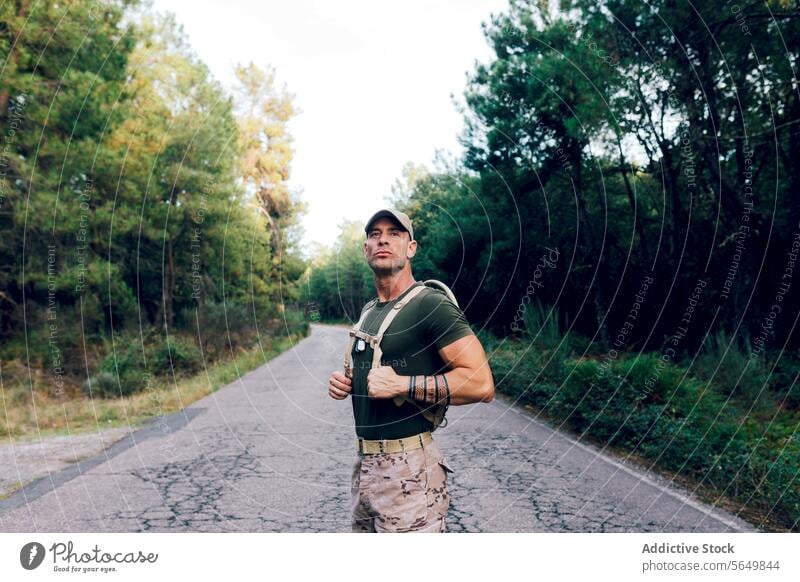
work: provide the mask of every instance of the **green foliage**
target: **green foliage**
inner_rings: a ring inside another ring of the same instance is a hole
[[[578,432],[589,432],[598,438],[605,440],[612,439],[617,436],[621,422],[634,407],[641,394],[632,383],[614,371],[607,371],[594,361],[585,361],[576,365],[572,373],[561,388],[560,401],[560,408]]]
[[[792,64],[800,42],[800,12],[784,2],[767,3],[776,10],[762,20],[764,7],[741,7],[741,19],[708,0],[693,3],[580,0],[570,4],[513,1],[483,27],[494,58],[476,65],[465,90],[464,158],[430,171],[409,164],[394,189],[399,204],[415,221],[420,267],[446,281],[457,281],[459,296],[469,297],[468,318],[498,335],[490,356],[497,387],[600,441],[638,452],[666,467],[703,479],[731,495],[771,511],[791,528],[798,524],[797,487],[788,478],[799,457],[782,457],[780,440],[797,431],[798,357],[774,365],[763,350],[792,338],[792,317],[800,308],[800,294],[776,295],[800,216],[793,194],[800,188],[800,167],[789,154],[800,147],[796,127],[800,114]],[[679,338],[679,353],[662,353],[664,338]],[[702,347],[690,370],[672,361],[691,358],[696,346]],[[526,325],[522,339],[506,337],[521,321]],[[554,305],[560,314],[545,324],[546,305]],[[701,345],[711,324],[718,331]]]
[[[713,335],[709,335],[708,339],[696,361],[695,374],[704,379],[712,382],[720,393],[734,395],[752,404],[763,406],[772,405],[766,385],[768,376],[763,358],[752,353],[744,355],[738,348],[736,342],[731,340],[724,331],[719,331]]]
[[[783,407],[789,410],[800,411],[800,358],[796,352],[784,352],[779,355],[773,366],[768,367],[772,372],[769,377],[770,385],[774,398],[777,402],[782,403]]]
[[[145,364],[145,355],[141,342],[131,341],[127,338],[118,338],[112,352],[104,358],[100,365],[98,374],[86,381],[83,385],[83,392],[92,397],[108,398],[129,396],[145,389],[151,376]]]
[[[0,85],[0,229],[0,356],[27,357],[21,347],[32,345],[30,364],[48,369],[60,362],[68,376],[95,375],[83,388],[99,396],[128,395],[142,389],[147,377],[140,339],[138,351],[117,341],[115,358],[107,344],[107,337],[126,337],[134,330],[146,338],[193,329],[213,359],[219,357],[227,344],[235,350],[253,340],[256,331],[280,335],[285,327],[275,324],[298,298],[298,282],[306,268],[297,250],[298,218],[304,207],[287,186],[292,155],[288,123],[294,113],[292,96],[274,88],[275,74],[252,65],[237,71],[245,89],[230,97],[199,60],[171,15],[154,15],[134,0],[112,0],[99,4],[93,1],[0,4],[0,50],[4,63]],[[149,366],[186,374],[199,369],[199,348],[182,338],[174,344],[145,339]],[[228,306],[227,318],[220,315],[222,303]]]
[[[544,306],[539,300],[522,305],[524,324],[526,333],[529,338],[546,348],[555,348],[562,342],[563,336],[559,327],[558,311],[555,307],[549,308]]]
[[[153,370],[155,374],[162,375],[191,375],[201,370],[203,366],[202,354],[197,346],[189,340],[174,336],[170,336],[168,340],[164,341],[153,350]]]
[[[566,320],[576,313],[573,330],[597,339],[601,352],[611,348],[611,334],[625,325],[629,302],[646,276],[658,273],[627,343],[657,350],[662,339],[674,334],[685,309],[685,299],[698,280],[723,282],[732,266],[741,227],[747,229],[746,252],[737,266],[733,285],[706,285],[693,321],[686,332],[685,348],[699,344],[714,306],[721,306],[714,325],[755,341],[781,276],[800,211],[791,194],[800,187],[800,168],[788,154],[800,145],[795,128],[800,110],[792,83],[794,76],[783,38],[793,32],[788,53],[797,53],[800,25],[796,8],[775,11],[774,21],[761,20],[759,7],[741,10],[751,28],[745,35],[734,17],[709,0],[693,4],[691,10],[681,3],[580,0],[568,7],[557,3],[510,2],[507,10],[494,16],[483,27],[494,58],[475,66],[464,93],[464,159],[431,171],[410,164],[394,188],[398,202],[418,224],[419,266],[447,281],[457,281],[458,295],[472,299],[466,312],[470,321],[485,323],[497,334],[505,336],[546,249],[557,249],[561,258],[538,282],[537,293],[543,304],[556,304]],[[789,316],[779,319],[769,340],[778,346],[791,329]],[[757,373],[736,390],[755,398]],[[800,310],[800,296],[788,298],[783,314]],[[761,138],[776,128],[773,148]]]
[[[351,221],[342,224],[338,238],[332,249],[319,248],[314,252],[311,264],[305,278],[301,298],[306,306],[307,318],[314,320],[337,320],[344,319],[351,321],[357,319],[361,309],[366,302],[375,296],[373,276],[364,256],[363,247],[366,238],[362,224]]]
[[[773,516],[789,526],[800,517],[798,489],[793,479],[800,469],[796,420],[786,416],[783,424],[771,416],[768,433],[764,422],[752,417],[742,422],[748,402],[718,392],[713,385],[688,375],[687,370],[673,364],[661,354],[649,353],[630,358],[565,360],[562,365],[547,367],[544,363],[551,354],[540,353],[524,341],[507,339],[491,350],[490,361],[498,389],[531,404],[558,422],[565,421],[575,430],[598,441],[633,451],[656,462],[662,467],[690,475],[733,496],[771,511]]]
[[[307,335],[309,331],[309,322],[306,318],[305,314],[301,311],[296,309],[287,309],[283,314],[281,331],[288,335],[293,335],[297,334],[302,335]]]
[[[474,331],[480,342],[487,354],[492,352],[501,344],[502,340],[486,329],[478,329]]]
[[[757,477],[754,481],[756,486],[753,497],[758,500],[780,500],[771,507],[773,516],[785,524],[794,524],[795,528],[800,514],[800,489],[797,482],[800,471],[800,437],[796,434],[785,447],[776,451],[760,449],[748,462],[749,470],[743,478]]]
[[[565,359],[552,349],[539,349],[532,343],[510,338],[503,338],[488,353],[496,385],[500,391],[520,397],[524,401],[535,403],[540,408],[547,409],[557,405],[558,385],[565,375],[564,368]]]
[[[207,358],[214,360],[222,356],[229,350],[236,350],[249,344],[255,336],[256,332],[253,311],[253,307],[237,302],[209,302],[200,309],[193,307],[184,309],[181,315],[182,328],[199,339],[203,352]]]
[[[138,391],[136,386],[132,383],[128,385],[124,376],[119,379],[117,375],[107,372],[100,372],[91,379],[86,381],[83,386],[84,392],[89,396],[95,398],[110,398],[129,395]]]

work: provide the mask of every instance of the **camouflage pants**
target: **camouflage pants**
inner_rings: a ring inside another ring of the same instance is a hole
[[[433,442],[421,448],[406,452],[370,454],[358,454],[353,466],[351,483],[352,505],[352,532],[445,532],[445,520],[449,505],[449,497],[447,483],[447,472],[452,472],[442,455],[437,444]]]

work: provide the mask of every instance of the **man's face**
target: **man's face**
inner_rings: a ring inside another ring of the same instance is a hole
[[[417,245],[416,241],[411,241],[409,233],[398,224],[387,218],[381,218],[373,223],[367,237],[364,247],[365,257],[370,267],[376,275],[389,275],[401,271],[405,266],[408,260],[414,256]]]

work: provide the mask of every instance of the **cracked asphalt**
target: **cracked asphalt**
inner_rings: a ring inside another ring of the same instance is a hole
[[[265,532],[349,532],[349,471],[356,451],[350,400],[336,401],[327,397],[327,380],[332,370],[341,369],[347,330],[342,326],[312,325],[312,334],[288,351],[178,413],[156,419],[150,426],[133,431],[95,455],[46,474],[0,502],[0,532],[139,532],[144,531]],[[690,493],[634,465],[623,462],[554,429],[499,395],[493,402],[449,408],[448,425],[434,434],[455,473],[450,476],[451,505],[446,528],[451,532],[716,532],[757,531],[753,526],[731,514],[698,501]]]

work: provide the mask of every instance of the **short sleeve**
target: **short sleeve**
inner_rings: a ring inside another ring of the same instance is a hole
[[[420,305],[422,311],[421,317],[425,324],[427,340],[439,350],[461,338],[473,333],[461,309],[454,304],[442,293],[434,290],[425,294]]]

